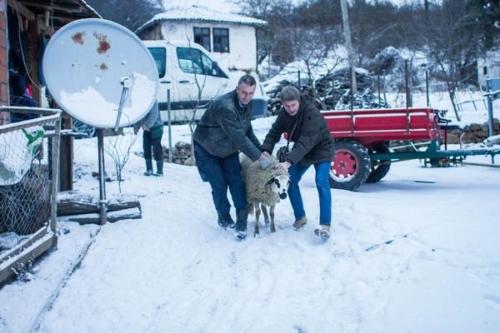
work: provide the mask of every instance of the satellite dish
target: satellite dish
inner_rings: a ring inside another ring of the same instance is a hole
[[[45,80],[51,95],[60,106],[73,117],[82,122],[98,128],[117,128],[133,124],[145,116],[156,101],[158,86],[158,74],[156,65],[150,53],[139,38],[123,26],[107,20],[99,19],[83,19],[67,24],[53,35],[45,49],[42,66]]]

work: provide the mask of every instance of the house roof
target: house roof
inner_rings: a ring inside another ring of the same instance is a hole
[[[14,9],[34,18],[37,15],[44,15],[48,9],[51,13],[52,23],[56,29],[69,22],[79,19],[101,17],[97,11],[93,8],[84,0],[39,0],[35,1],[31,0],[19,0],[16,2],[10,2],[9,5],[13,6]]]
[[[150,20],[137,29],[136,32],[137,33],[159,22],[166,21],[185,21],[200,22],[223,23],[229,23],[256,26],[262,26],[267,24],[266,21],[242,15],[230,13],[226,13],[209,9],[205,7],[193,5],[194,6],[181,8],[177,7],[168,9],[164,12],[156,15]]]

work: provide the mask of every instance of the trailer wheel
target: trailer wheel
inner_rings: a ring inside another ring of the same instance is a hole
[[[390,169],[391,165],[391,161],[371,161],[371,168],[370,173],[366,181],[368,183],[374,183],[378,182],[386,176]],[[370,149],[370,153],[388,153],[390,152],[388,148],[385,144],[379,144],[374,146]]]
[[[332,159],[330,174],[330,187],[335,188],[349,190],[355,190],[366,181],[370,171],[370,160],[368,150],[359,143],[351,141],[344,141],[336,142],[334,144],[335,153]]]

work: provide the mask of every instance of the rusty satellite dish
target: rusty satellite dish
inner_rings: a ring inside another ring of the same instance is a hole
[[[158,72],[153,58],[139,38],[123,26],[107,20],[99,19],[81,19],[66,25],[54,34],[45,49],[42,66],[45,80],[49,91],[59,106],[79,121],[98,128],[116,128],[131,125],[144,117],[156,101],[158,86]]]

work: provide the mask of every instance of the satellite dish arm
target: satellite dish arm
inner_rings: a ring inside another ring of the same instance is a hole
[[[123,87],[118,109],[118,112],[116,120],[114,129],[117,131],[119,127],[121,116],[123,109],[124,104],[127,96],[127,94],[132,84],[131,81],[132,80],[128,77],[122,77],[120,81]]]

